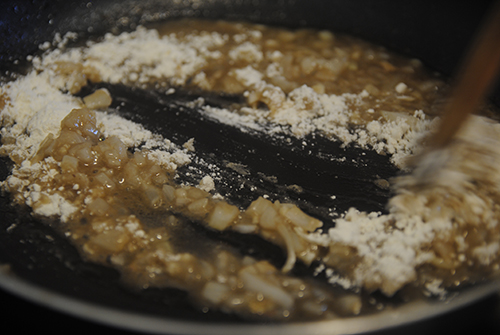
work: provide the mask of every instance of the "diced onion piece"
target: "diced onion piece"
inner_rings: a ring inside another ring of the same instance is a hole
[[[361,312],[362,304],[361,298],[357,295],[348,295],[339,298],[339,305],[340,305],[343,312],[350,315],[357,315]]]
[[[173,201],[175,198],[175,189],[173,186],[169,185],[165,184],[162,189],[164,194],[166,197],[168,201]]]
[[[395,122],[404,121],[411,127],[415,127],[417,122],[417,118],[416,118],[412,115],[400,112],[386,111],[381,111],[382,116],[389,122]]]
[[[208,214],[209,202],[208,198],[204,198],[196,200],[195,201],[188,205],[188,208],[187,206],[189,212],[195,215],[202,216]]]
[[[155,208],[160,206],[162,202],[162,194],[161,190],[154,186],[147,186],[144,191],[149,205]]]
[[[101,109],[106,108],[110,106],[112,102],[112,99],[110,94],[108,90],[104,88],[102,88],[97,90],[91,94],[83,98],[83,101],[87,108],[92,109]]]
[[[192,199],[194,200],[208,197],[209,195],[209,193],[205,191],[195,187],[189,187],[187,191],[187,196]]]
[[[109,204],[103,199],[101,198],[97,198],[89,204],[88,208],[91,212],[91,213],[95,215],[102,216],[106,215],[109,212],[110,208]]]
[[[93,142],[96,143],[99,138],[100,134],[99,130],[97,128],[97,123],[96,116],[95,112],[86,108],[82,108],[80,109],[74,109],[62,120],[61,125],[63,131],[68,130],[77,134],[83,137],[83,139],[79,141],[84,143],[84,139],[89,139]]]
[[[103,172],[102,172],[95,176],[95,180],[101,185],[106,188],[110,189],[115,187],[116,185],[114,181],[108,176]]]
[[[69,149],[68,153],[72,156],[77,158],[85,164],[90,164],[95,161],[95,157],[92,151],[92,143],[90,142],[83,142],[83,143],[75,145],[70,149]]]
[[[204,287],[202,292],[202,296],[209,301],[214,304],[217,304],[223,301],[225,298],[230,292],[230,288],[223,284],[211,281],[207,283]]]
[[[278,225],[277,229],[279,233],[285,242],[287,250],[287,259],[283,267],[282,266],[282,271],[286,273],[287,272],[291,270],[294,266],[296,261],[296,257],[293,238],[287,227],[281,224],[279,225]]]
[[[107,165],[113,168],[117,168],[122,166],[128,159],[128,148],[118,137],[114,136],[110,136],[104,141],[100,142],[97,147],[102,154],[102,156]]]
[[[235,206],[222,202],[218,202],[215,206],[210,216],[208,221],[208,225],[213,228],[219,230],[223,230],[227,228],[237,217],[240,213],[239,209]]]
[[[126,164],[125,165],[123,170],[124,172],[124,181],[128,184],[134,187],[138,187],[141,185],[141,181],[139,171],[139,167],[132,161],[131,161]]]
[[[44,158],[45,158],[46,154],[48,154],[53,151],[54,146],[55,144],[54,135],[50,132],[45,139],[41,143],[37,153],[31,158],[31,163],[35,163],[38,162]],[[8,144],[5,137],[2,137],[2,143],[7,144]]]
[[[252,220],[252,223],[257,224],[259,223],[260,219],[261,216],[268,207],[273,206],[272,202],[263,198],[264,197],[259,197],[259,198],[251,203],[246,211],[246,214],[249,215]]]
[[[283,204],[280,209],[280,214],[290,221],[291,223],[304,229],[307,231],[313,231],[318,228],[322,226],[322,222],[321,221],[311,217],[300,210],[297,206],[289,204]]]
[[[234,226],[233,230],[240,233],[245,234],[255,233],[257,230],[257,226],[250,224],[239,224]]]
[[[63,172],[65,172],[69,173],[74,172],[78,170],[78,162],[79,162],[77,158],[70,156],[66,155],[64,156],[63,157],[61,163],[61,168]]]
[[[126,233],[120,231],[114,230],[106,230],[91,239],[92,244],[106,250],[113,252],[119,252],[126,245],[130,238]]]
[[[179,207],[182,207],[187,205],[193,201],[188,197],[188,195],[187,190],[184,188],[177,188],[179,189],[175,189],[175,205]]]
[[[260,221],[260,226],[265,229],[269,229],[273,230],[276,229],[276,225],[278,213],[272,206],[268,206],[263,212]]]
[[[294,304],[294,299],[284,290],[280,287],[272,284],[268,282],[256,275],[249,272],[250,271],[241,270],[240,273],[240,277],[247,290],[262,294],[265,298],[270,300],[285,309],[291,309]]]
[[[306,75],[308,75],[310,74],[316,69],[317,63],[316,59],[313,57],[304,57],[300,63],[302,72]]]

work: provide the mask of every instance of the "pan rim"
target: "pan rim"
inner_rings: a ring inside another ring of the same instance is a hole
[[[91,302],[68,296],[17,277],[12,273],[1,271],[0,276],[0,288],[16,296],[28,301],[67,315],[73,316],[86,321],[118,328],[125,330],[147,332],[158,334],[225,335],[260,335],[264,333],[270,335],[300,335],[304,334],[319,335],[358,334],[394,328],[428,320],[449,313],[495,294],[500,295],[500,280],[495,280],[473,286],[443,301],[437,301],[421,300],[403,305],[391,310],[385,310],[374,314],[323,321],[268,324],[264,323],[249,324],[184,320],[132,312]]]

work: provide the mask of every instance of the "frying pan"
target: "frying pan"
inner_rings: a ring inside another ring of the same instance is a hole
[[[177,334],[315,334],[415,331],[420,330],[433,331],[437,321],[455,321],[465,314],[489,324],[493,331],[499,329],[492,319],[500,317],[493,311],[500,303],[493,293],[498,290],[498,283],[487,283],[463,291],[446,303],[420,302],[398,306],[392,311],[352,319],[287,325],[249,322],[232,315],[215,312],[201,313],[192,307],[185,292],[173,289],[150,289],[135,293],[122,287],[117,273],[112,269],[84,262],[75,249],[55,232],[30,215],[26,208],[12,207],[7,194],[0,197],[0,264],[7,264],[0,269],[0,286],[5,290],[3,297],[18,304],[18,296],[41,305],[20,305],[36,313],[47,313],[46,307],[101,324],[136,331]],[[293,0],[265,1],[261,0],[107,1],[34,1],[6,1],[0,14],[0,70],[4,78],[26,70],[26,55],[39,53],[38,45],[53,38],[54,33],[77,32],[81,41],[100,36],[109,31],[116,32],[134,29],[137,25],[183,17],[243,20],[293,28],[305,26],[349,33],[383,45],[395,51],[421,59],[427,66],[448,75],[453,73],[489,5],[488,1],[470,3],[439,1],[383,1]],[[166,99],[155,92],[132,90],[124,87],[101,84],[110,90],[115,100],[113,108],[119,105],[123,115],[181,144],[194,135],[192,129],[196,129],[197,152],[208,162],[220,165],[223,160],[248,166],[251,175],[243,177],[228,168],[222,171],[226,183],[218,191],[229,194],[232,202],[245,206],[261,192],[280,200],[293,200],[307,212],[321,218],[331,204],[328,196],[333,188],[343,195],[335,205],[340,212],[352,206],[365,210],[383,210],[390,193],[372,183],[377,178],[389,178],[397,173],[386,158],[352,147],[346,149],[319,136],[306,139],[323,155],[309,156],[301,149],[301,142],[294,139],[275,141],[263,135],[253,136],[213,121],[201,118],[196,111],[185,106],[185,102],[193,100],[199,92],[180,91]],[[274,246],[252,236],[237,236],[233,233],[212,233],[202,232],[236,247],[247,255],[270,258],[277,266],[284,261],[284,254]],[[240,98],[232,96],[215,96],[203,93],[208,104],[223,107]],[[62,320],[69,320],[72,326],[81,326],[78,320],[55,313],[49,327],[67,326]],[[242,181],[253,184],[258,191],[252,194],[230,192],[234,185],[240,185]],[[279,185],[299,184],[306,190],[299,197]],[[10,163],[5,157],[0,163],[0,176],[3,180],[8,174]],[[490,99],[500,107],[500,85],[496,85]],[[338,155],[348,156],[346,163],[332,163],[329,158]],[[278,185],[267,182],[261,175],[280,177]],[[298,266],[298,274],[308,273],[308,268]],[[180,170],[182,178],[196,178]],[[257,154],[248,155],[250,149]],[[272,159],[278,154],[282,159]]]

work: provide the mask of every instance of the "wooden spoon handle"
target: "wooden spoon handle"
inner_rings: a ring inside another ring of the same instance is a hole
[[[464,123],[467,118],[478,106],[487,94],[492,82],[496,75],[500,66],[500,2],[497,2],[492,8],[490,14],[476,38],[468,55],[462,63],[456,85],[452,92],[451,99],[446,105],[438,131],[430,145],[439,148],[446,146]]]

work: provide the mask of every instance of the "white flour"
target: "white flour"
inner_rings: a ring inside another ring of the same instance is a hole
[[[61,92],[59,87],[53,85],[52,74],[49,70],[38,74],[34,71],[28,75],[4,86],[1,93],[9,100],[1,114],[2,127],[1,132],[4,143],[1,150],[9,155],[17,164],[14,168],[11,175],[2,184],[5,189],[20,190],[24,199],[16,199],[31,205],[43,195],[47,198],[43,206],[33,207],[34,213],[45,216],[59,216],[64,222],[70,214],[78,209],[57,194],[53,194],[54,190],[41,190],[34,185],[29,185],[23,177],[32,176],[39,176],[45,182],[59,173],[54,169],[50,167],[56,164],[48,158],[41,162],[32,165],[29,160],[38,150],[44,139],[50,134],[57,136],[60,131],[61,122],[72,109],[84,107],[81,100]],[[98,111],[96,116],[102,132],[105,136],[116,136],[126,145],[132,148],[139,147],[150,150],[148,157],[169,170],[174,170],[179,166],[189,163],[191,159],[185,150],[178,148],[169,141],[147,130],[141,125],[127,120],[117,115]]]
[[[35,213],[47,216],[57,215],[64,221],[72,211],[78,210],[64,199],[34,185],[25,184],[22,177],[31,174],[50,178],[55,172],[49,172],[50,162],[46,161],[31,165],[29,161],[49,134],[58,135],[61,121],[73,108],[83,107],[81,100],[63,92],[67,87],[67,77],[56,73],[52,68],[59,62],[71,62],[95,69],[103,81],[111,83],[142,84],[164,77],[173,85],[184,85],[190,76],[203,80],[201,68],[221,55],[216,49],[229,41],[228,36],[214,33],[190,37],[181,42],[175,35],[160,37],[156,31],[140,28],[136,31],[115,36],[108,34],[100,43],[91,43],[85,48],[51,51],[33,61],[35,68],[30,74],[2,86],[0,91],[7,103],[1,112],[2,152],[7,154],[17,163],[12,174],[3,184],[4,189],[22,189],[23,199],[16,199],[29,205],[43,195],[49,197],[46,205],[33,208]],[[317,92],[311,87],[305,85],[294,89],[288,94],[268,81],[269,77],[281,76],[282,70],[275,64],[269,67],[265,75],[248,65],[234,71],[234,77],[247,89],[245,95],[250,99],[256,90],[269,100],[269,110],[248,107],[234,111],[200,105],[200,113],[246,131],[265,131],[271,134],[284,132],[301,138],[314,132],[320,132],[341,141],[346,145],[353,144],[389,155],[396,166],[404,167],[404,159],[416,151],[420,141],[435,125],[422,111],[415,111],[414,115],[403,116],[398,113],[386,112],[381,119],[368,122],[366,126],[350,127],[356,116],[347,106],[347,102],[356,105],[371,95],[366,91],[356,94],[331,95]],[[324,246],[341,245],[351,247],[359,259],[351,273],[339,274],[323,265],[320,270],[326,269],[331,281],[346,287],[364,287],[381,290],[389,295],[417,278],[417,268],[437,257],[430,246],[437,236],[449,236],[455,222],[462,220],[470,213],[451,213],[436,217],[428,215],[427,194],[403,192],[390,203],[391,214],[366,213],[351,209],[328,232],[310,234],[307,239]],[[151,149],[149,156],[170,171],[191,161],[188,150],[176,147],[169,141],[115,114],[98,112],[97,117],[104,136],[116,136],[129,147]],[[228,52],[232,60],[250,59],[257,62],[264,58],[261,50],[241,36],[233,39],[243,42]],[[473,254],[479,262],[487,265],[499,257],[500,249],[497,240],[474,250]],[[490,204],[478,200],[478,209],[492,217],[486,220],[492,231],[496,229],[498,214],[489,208]],[[215,189],[212,177],[205,177],[199,187],[208,191]],[[427,286],[431,292],[440,292],[439,281],[434,281]],[[402,94],[409,90],[405,83],[398,83],[395,92]],[[449,168],[463,172],[462,165]]]

